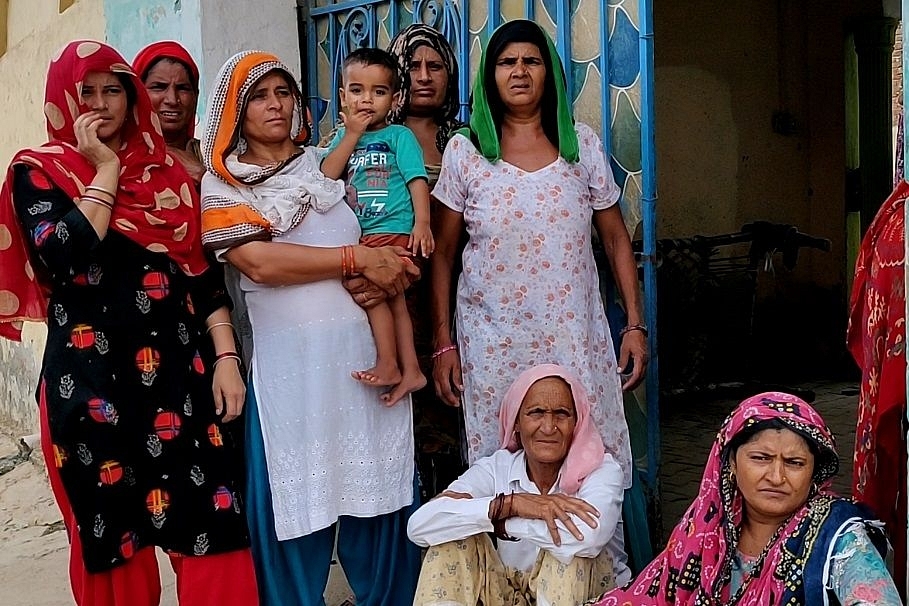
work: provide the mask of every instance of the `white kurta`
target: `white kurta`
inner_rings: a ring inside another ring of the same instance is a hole
[[[255,284],[244,276],[241,281],[253,330],[252,373],[264,442],[277,537],[280,541],[299,537],[329,526],[342,515],[370,517],[394,512],[413,503],[414,446],[410,397],[389,408],[378,399],[382,391],[353,380],[350,371],[371,368],[377,357],[368,318],[337,279],[285,287],[268,287]],[[300,224],[273,241],[323,247],[336,247],[359,242],[360,229],[354,213],[343,200],[325,211],[311,209]],[[317,157],[300,159],[315,162]]]
[[[632,458],[615,355],[600,293],[591,240],[593,211],[610,207],[617,202],[620,192],[606,163],[601,142],[588,126],[579,123],[580,162],[571,165],[562,158],[531,173],[500,160],[494,164],[485,159],[465,136],[455,135],[444,152],[442,172],[432,194],[448,207],[462,214],[470,237],[463,254],[463,269],[458,282],[455,316],[464,383],[463,405],[470,462],[492,453],[501,446],[498,437],[500,403],[508,387],[522,371],[539,364],[552,363],[570,368],[580,377],[589,393],[592,415],[607,449],[622,467],[625,487],[630,487]]]
[[[506,532],[520,541],[500,541],[496,549],[505,566],[528,572],[533,568],[540,550],[546,550],[565,565],[574,557],[595,558],[605,550],[612,556],[617,581],[620,585],[632,579],[625,552],[621,512],[624,493],[622,471],[611,455],[606,455],[603,463],[586,478],[575,496],[596,508],[600,514],[597,528],[590,528],[577,516],[569,514],[585,538],[578,540],[559,522],[561,545],[555,545],[545,520],[510,518],[505,523]],[[489,515],[490,502],[499,494],[540,494],[539,488],[528,478],[524,451],[510,452],[503,449],[477,461],[445,490],[470,494],[470,500],[439,497],[425,504],[411,516],[407,527],[410,539],[423,548],[494,531]],[[548,494],[562,494],[557,481]]]

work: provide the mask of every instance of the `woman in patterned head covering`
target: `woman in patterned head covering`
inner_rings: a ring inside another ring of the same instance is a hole
[[[353,379],[351,373],[374,365],[376,350],[367,316],[359,305],[369,305],[368,294],[349,295],[341,280],[358,274],[391,294],[402,293],[410,266],[399,257],[405,249],[390,247],[370,248],[358,245],[360,226],[352,209],[344,200],[344,183],[324,176],[319,168],[326,150],[305,145],[308,134],[301,94],[288,68],[271,54],[248,50],[229,59],[216,77],[202,150],[208,172],[203,179],[203,241],[216,256],[238,268],[253,329],[253,350],[247,406],[247,496],[250,530],[263,603],[321,605],[334,549],[360,604],[410,605],[419,565],[419,551],[406,539],[405,520],[415,502],[412,419],[409,397],[387,407],[380,399],[382,390]]]
[[[833,437],[819,414],[803,400],[788,394],[768,391],[745,400],[731,414],[719,432],[710,453],[698,496],[671,534],[665,550],[627,587],[609,592],[595,602],[596,606],[734,604],[753,606],[836,604],[892,606],[902,604],[878,550],[886,545],[879,527],[864,509],[830,492],[830,484],[839,467]]]
[[[44,109],[49,143],[19,152],[12,161],[0,198],[0,335],[18,341],[23,321],[48,321],[48,333],[39,392],[43,448],[54,493],[68,527],[71,543],[71,580],[77,604],[157,604],[160,591],[154,545],[172,554],[182,604],[256,604],[256,587],[245,522],[237,490],[239,473],[230,422],[243,406],[244,388],[228,320],[228,304],[219,273],[209,269],[202,251],[198,197],[189,175],[167,151],[158,120],[140,80],[114,48],[89,40],[70,42],[49,65]]]
[[[431,187],[437,178],[442,153],[454,131],[463,126],[457,118],[460,108],[458,91],[459,71],[454,52],[450,44],[440,32],[425,24],[412,24],[399,32],[389,44],[388,51],[397,58],[401,83],[402,103],[389,114],[390,123],[407,125],[417,136],[424,150],[424,161],[430,171]]]

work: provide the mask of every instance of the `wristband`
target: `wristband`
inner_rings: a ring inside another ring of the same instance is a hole
[[[229,326],[233,329],[234,328],[231,322],[217,322],[207,327],[206,332],[206,334],[209,334],[215,327],[222,326]]]
[[[645,337],[648,336],[648,330],[646,324],[636,324],[632,325],[629,325],[620,330],[619,336],[623,336],[628,333],[634,331],[639,331],[643,333]]]
[[[212,365],[214,367],[220,362],[226,359],[233,359],[240,363],[241,359],[237,352],[232,351],[228,351],[217,355]]]
[[[102,206],[106,208],[111,212],[113,208],[113,204],[102,199],[91,195],[86,194],[81,196],[81,201],[93,203]]]
[[[431,356],[432,359],[435,359],[446,353],[457,349],[457,346],[453,344],[446,346],[442,347],[434,352]]]
[[[506,495],[500,492],[493,500],[492,507],[492,522],[494,534],[498,539],[506,541],[517,541],[518,539],[508,534],[505,527],[505,523],[508,517],[504,515],[504,506]],[[512,495],[507,495],[509,499],[509,510],[511,503]]]
[[[85,187],[85,191],[93,190],[107,195],[114,199],[116,198],[116,193],[106,188],[92,184]]]
[[[342,278],[345,279],[352,277],[355,272],[354,263],[355,265],[353,247],[350,245],[346,245],[341,247],[341,262]]]

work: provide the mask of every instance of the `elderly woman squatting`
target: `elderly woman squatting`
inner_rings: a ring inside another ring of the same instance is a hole
[[[415,605],[424,606],[439,603],[475,604],[524,603],[534,603],[574,606],[615,585],[612,542],[621,511],[623,493],[621,469],[612,456],[604,452],[602,440],[592,422],[587,395],[578,378],[567,369],[554,365],[540,365],[523,372],[505,394],[500,414],[500,450],[476,462],[442,494],[413,514],[407,529],[412,540],[429,549],[423,564]],[[494,549],[487,533],[493,531],[500,541]]]

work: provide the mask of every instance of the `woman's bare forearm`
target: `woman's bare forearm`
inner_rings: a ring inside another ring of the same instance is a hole
[[[458,245],[463,227],[463,215],[440,205],[434,226],[436,231],[436,249],[432,257],[431,288],[431,297],[434,344],[436,348],[443,347],[450,344],[451,338],[451,331],[450,320],[451,315],[450,302],[454,264]]]
[[[608,258],[621,297],[625,306],[628,325],[641,324],[643,320],[640,302],[640,295],[636,264],[630,240],[619,208],[617,204],[607,209],[594,212],[594,222]]]
[[[309,283],[329,279],[337,279],[342,277],[342,249],[307,246],[287,243],[257,241],[247,243],[230,249],[224,256],[226,260],[236,267],[252,281],[258,284],[277,286]]]

